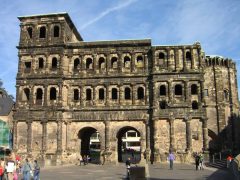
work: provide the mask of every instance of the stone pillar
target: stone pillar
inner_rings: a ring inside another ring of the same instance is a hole
[[[62,153],[62,122],[60,119],[57,123],[57,153],[60,154]]]
[[[183,48],[183,70],[186,71],[187,70],[186,57],[186,50],[187,49]]]
[[[130,93],[132,100],[132,104],[135,105],[136,95],[135,88],[135,84],[131,84],[131,89],[132,87],[131,91],[131,95]]]
[[[34,103],[34,98],[36,98],[36,95],[34,93],[34,86],[31,86],[30,91],[30,95],[29,99],[30,105],[33,105]]]
[[[20,94],[20,85],[16,85],[16,105],[20,104],[19,103],[19,98],[21,97]]]
[[[151,153],[150,144],[150,127],[149,120],[146,120],[145,124],[146,132],[146,152],[145,150],[146,156],[146,161],[149,162],[150,162]]]
[[[170,150],[175,151],[175,144],[174,129],[174,119],[172,116],[169,120],[170,128]]]
[[[105,149],[108,150],[110,149],[110,134],[109,130],[110,132],[109,128],[110,124],[109,120],[104,121],[105,123]]]
[[[184,81],[184,89],[185,101],[188,102],[189,102],[190,98],[189,100],[189,92],[188,81]]]
[[[187,117],[185,118],[186,126],[186,145],[187,151],[191,151],[192,149],[192,139],[191,124],[191,117]]]
[[[17,137],[17,122],[15,119],[13,122],[13,151],[16,152],[17,152],[18,148]]]
[[[190,49],[191,55],[191,68],[194,69],[195,69],[195,60],[193,48]]]
[[[47,102],[48,102],[47,98],[48,90],[48,85],[45,85],[44,88],[44,106],[47,106]]]
[[[200,80],[200,93],[201,97],[200,95],[201,99],[202,100],[200,101],[205,103],[204,88],[204,81],[202,80]]]
[[[171,105],[173,98],[173,92],[172,85],[172,81],[168,81],[168,92],[169,102]]]
[[[65,122],[66,126],[66,148],[65,146],[66,150],[69,150],[69,148],[70,137],[71,129],[70,131],[71,122]]]
[[[48,122],[44,121],[42,123],[42,153],[44,154],[47,150],[47,123]]]
[[[58,100],[58,104],[61,105],[62,105],[62,84],[60,82],[58,85],[59,89]]]
[[[180,67],[179,63],[180,65],[179,59],[179,55],[178,50],[176,47],[174,50],[175,57],[174,55],[175,63],[175,69],[177,72],[180,68],[179,65]]]
[[[203,136],[203,149],[204,151],[208,150],[208,133],[207,122],[207,118],[202,118],[202,122]]]
[[[32,122],[31,121],[27,121],[27,153],[30,154],[31,154],[32,150]]]

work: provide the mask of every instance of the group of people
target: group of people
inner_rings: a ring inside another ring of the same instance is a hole
[[[0,159],[0,180],[19,180],[17,179],[30,180],[32,176],[34,180],[39,180],[40,171],[40,167],[37,161],[38,160],[34,160],[33,166],[28,159],[25,159],[24,162],[21,162],[21,158],[19,156],[15,156],[15,154],[13,153],[11,153],[5,157]]]
[[[87,165],[90,160],[91,162],[91,159],[89,155],[80,155],[80,158],[79,156],[78,160],[80,164],[79,163],[80,167],[83,163],[83,165]]]

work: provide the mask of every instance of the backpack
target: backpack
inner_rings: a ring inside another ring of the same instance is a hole
[[[2,176],[4,172],[3,169],[2,165],[1,167],[0,165],[0,176]]]

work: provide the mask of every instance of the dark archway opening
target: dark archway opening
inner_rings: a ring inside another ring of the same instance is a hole
[[[135,128],[129,126],[121,128],[117,134],[117,138],[118,156],[118,162],[126,162],[127,158],[131,158],[132,163],[139,163],[139,162],[141,159],[141,149],[140,134]]]
[[[82,129],[81,129],[78,134],[78,138],[81,140],[80,149],[80,154],[82,157],[87,156],[90,158],[90,162],[95,163],[99,163],[99,155],[101,147],[100,136],[96,129],[91,127],[86,127]]]

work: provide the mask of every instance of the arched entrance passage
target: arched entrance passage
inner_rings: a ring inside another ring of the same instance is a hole
[[[94,160],[98,159],[97,158],[96,156],[100,156],[93,153],[95,153],[99,154],[100,148],[101,143],[100,136],[96,129],[92,127],[86,127],[82,129],[81,129],[78,134],[78,138],[79,138],[81,143],[80,144],[80,153],[82,156],[86,155],[90,155],[90,157]],[[94,146],[91,145],[95,144],[94,145]]]
[[[141,159],[141,153],[140,132],[136,129],[132,127],[128,126],[120,129],[117,134],[117,138],[118,156],[118,162],[125,162],[128,157],[132,158],[131,159],[134,163],[138,163]]]
[[[211,131],[213,130],[208,129],[209,143],[209,148],[210,154],[212,154],[216,152],[219,147],[218,146],[218,137],[215,132]]]

